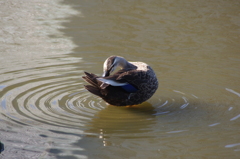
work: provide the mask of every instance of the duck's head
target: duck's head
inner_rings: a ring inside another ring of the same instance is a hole
[[[123,57],[117,56],[111,56],[109,57],[105,60],[105,61],[103,65],[103,73],[102,77],[106,77],[108,76],[119,66],[121,69],[126,67],[127,63],[127,62]]]

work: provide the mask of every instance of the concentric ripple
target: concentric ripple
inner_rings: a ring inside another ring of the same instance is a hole
[[[5,77],[15,77],[1,82],[1,113],[9,119],[23,125],[31,125],[48,126],[46,125],[65,127],[80,127],[82,126],[93,117],[96,112],[104,108],[104,106],[100,105],[97,98],[93,98],[89,93],[84,90],[81,84],[81,72],[66,73],[58,75],[54,72],[57,66],[55,65],[45,67],[40,67],[32,69],[7,72],[3,73]],[[52,68],[52,72],[48,73]]]

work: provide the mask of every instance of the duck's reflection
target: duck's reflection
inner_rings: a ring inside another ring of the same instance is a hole
[[[152,125],[156,122],[155,118],[156,116],[154,115],[156,112],[154,107],[149,103],[146,102],[142,104],[134,106],[124,107],[107,106],[107,107],[99,112],[86,127],[90,128],[84,132],[86,132],[86,134],[91,135],[98,136],[98,138],[103,139],[103,140],[112,136],[117,136],[126,138],[130,138],[138,136],[137,134],[141,133],[145,133],[149,131],[151,131]],[[107,142],[103,142],[104,146],[106,146]]]

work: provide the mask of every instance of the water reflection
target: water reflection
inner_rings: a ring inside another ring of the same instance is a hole
[[[132,134],[131,136],[136,133],[142,133],[146,132],[151,131],[152,126],[156,121],[155,117],[153,114],[157,113],[156,112],[155,108],[149,103],[146,102],[142,104],[137,106],[125,107],[120,107],[108,106],[104,109],[97,113],[90,123],[86,126],[90,128],[90,129],[85,132],[88,133],[99,134],[99,138],[101,138],[106,135],[107,136],[115,134],[116,135],[120,135],[122,134],[128,136],[127,134]]]

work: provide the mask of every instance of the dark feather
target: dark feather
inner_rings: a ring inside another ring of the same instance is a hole
[[[86,85],[84,86],[85,88],[86,89],[90,92],[98,96],[102,97],[102,95],[99,88],[95,87],[91,85]]]
[[[96,78],[98,78],[98,76],[94,75],[94,74],[86,72],[84,72],[86,76],[82,76],[83,79],[90,84],[96,87],[98,87],[99,81],[98,82]]]

